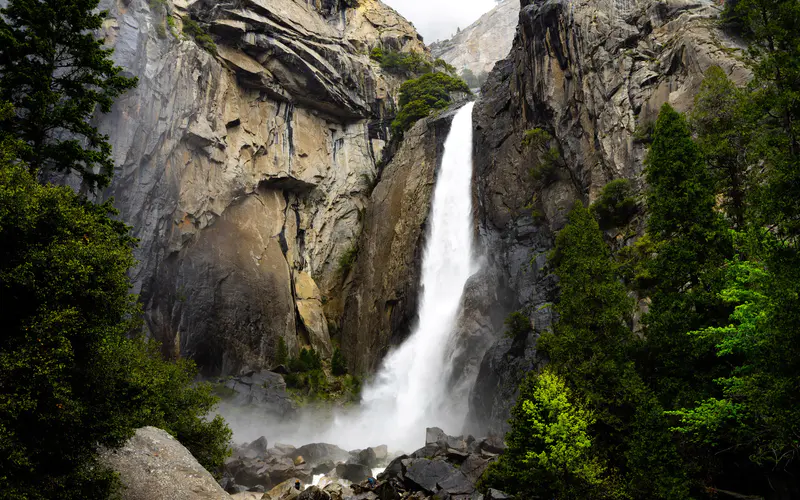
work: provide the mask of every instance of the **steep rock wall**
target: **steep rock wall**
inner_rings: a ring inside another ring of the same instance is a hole
[[[410,334],[416,320],[423,249],[427,231],[427,223],[436,174],[441,164],[444,146],[455,111],[462,104],[455,104],[446,112],[420,121],[404,134],[403,142],[391,161],[383,170],[381,178],[372,193],[364,216],[364,229],[358,244],[358,256],[351,272],[347,277],[345,312],[342,327],[342,347],[351,369],[357,373],[373,372],[390,346],[397,345]]]
[[[106,196],[111,196],[140,241],[133,279],[144,306],[146,330],[164,343],[166,351],[196,358],[206,374],[226,374],[269,365],[279,338],[284,338],[292,353],[301,345],[311,345],[326,355],[332,351],[327,318],[340,316],[342,301],[328,301],[341,292],[336,261],[359,238],[362,216],[377,172],[376,161],[388,136],[387,118],[393,111],[399,80],[383,73],[367,54],[378,43],[401,50],[427,51],[411,24],[377,0],[362,0],[354,9],[338,2],[294,0],[228,2],[120,0],[105,0],[101,7],[109,11],[104,33],[117,63],[139,78],[139,86],[118,100],[111,114],[98,117],[99,129],[110,136],[118,171]],[[189,36],[182,34],[183,17],[189,15],[202,21],[216,41],[217,55],[204,50]]]
[[[517,34],[509,57],[495,66],[475,107],[475,174],[474,191],[478,229],[486,255],[485,273],[488,292],[483,294],[484,309],[494,311],[495,320],[485,316],[480,323],[493,326],[496,340],[483,358],[478,378],[472,392],[470,418],[473,427],[498,434],[507,428],[507,420],[522,374],[540,364],[534,345],[539,333],[550,326],[554,318],[550,305],[557,297],[557,283],[547,269],[547,252],[553,247],[553,235],[566,223],[566,215],[576,200],[591,203],[608,181],[625,176],[641,189],[645,146],[634,139],[634,129],[653,121],[665,101],[682,111],[689,110],[704,73],[711,65],[718,64],[736,80],[743,81],[749,76],[737,60],[736,43],[715,27],[720,8],[712,1],[662,0],[523,0]],[[538,189],[528,171],[534,164],[533,153],[521,145],[526,130],[541,127],[554,137],[564,162],[554,183]],[[522,343],[502,338],[502,324],[496,316],[525,308],[535,331]],[[538,215],[533,218],[531,202]]]

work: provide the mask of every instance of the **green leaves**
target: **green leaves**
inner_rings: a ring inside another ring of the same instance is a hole
[[[450,92],[463,92],[469,94],[470,90],[464,81],[456,77],[451,76],[445,73],[438,72],[436,73],[427,73],[416,79],[406,81],[401,85],[399,102],[400,110],[391,125],[393,133],[400,135],[409,129],[420,119],[426,117],[434,110],[446,108],[451,103]]]
[[[121,76],[122,69],[114,65],[110,57],[112,50],[103,48],[102,41],[95,38],[94,33],[101,27],[106,14],[96,12],[98,0],[10,0],[0,16],[0,102],[9,102],[14,106],[15,114],[0,119],[0,131],[20,140],[25,145],[18,152],[34,175],[45,171],[72,171],[79,174],[90,188],[105,187],[110,181],[114,166],[108,138],[89,123],[97,108],[104,113],[109,112],[115,98],[136,85],[136,79]]]

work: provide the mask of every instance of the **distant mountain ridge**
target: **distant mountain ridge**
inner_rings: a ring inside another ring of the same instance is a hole
[[[479,18],[476,22],[459,32],[450,39],[434,43],[430,45],[433,56],[444,60],[455,67],[460,74],[466,69],[477,76],[488,73],[494,66],[496,62],[506,57],[510,51],[518,22],[520,6],[519,0],[502,0],[496,7]]]

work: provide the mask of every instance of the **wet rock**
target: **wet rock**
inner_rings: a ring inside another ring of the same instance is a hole
[[[426,434],[425,445],[438,444],[446,441],[448,437],[443,430],[437,427],[426,428]]]
[[[401,497],[394,485],[390,482],[382,482],[376,486],[373,491],[379,500],[399,500]]]
[[[331,495],[323,490],[320,489],[316,486],[312,485],[297,496],[297,500],[331,500]]]
[[[371,476],[371,469],[365,465],[352,463],[346,463],[344,464],[340,464],[336,466],[336,473],[339,478],[345,479],[354,483],[358,483],[366,479]]]
[[[405,472],[405,476],[406,480],[411,482],[419,488],[434,494],[438,489],[437,484],[457,471],[453,466],[443,461],[434,461],[426,459],[416,459]]]
[[[265,493],[261,492],[251,492],[242,492],[231,495],[232,500],[261,500],[265,498]]]
[[[503,452],[506,448],[503,438],[496,436],[491,436],[484,439],[480,442],[480,450],[495,454],[499,454]]]
[[[247,447],[248,450],[252,450],[257,452],[261,455],[265,455],[268,449],[268,442],[266,437],[262,436],[250,443]]]
[[[296,498],[301,492],[295,488],[295,484],[296,478],[290,478],[276,486],[266,493],[265,498],[269,498],[271,500],[290,500]]]
[[[378,461],[377,456],[373,448],[367,448],[359,452],[358,457],[358,462],[371,468],[377,467]]]
[[[288,455],[294,459],[299,456],[303,456],[307,463],[314,466],[326,461],[338,462],[347,460],[351,456],[348,452],[337,446],[325,443],[312,443],[300,447],[293,451]]]
[[[409,456],[407,455],[400,455],[392,460],[387,466],[382,473],[377,476],[379,480],[387,479],[391,478],[399,481],[403,481],[403,475],[405,471],[404,461],[408,460]]]
[[[274,449],[284,455],[289,454],[295,451],[297,447],[290,445],[278,443],[277,443],[274,445]]]
[[[350,497],[353,495],[353,491],[349,487],[341,485],[337,482],[332,482],[334,483],[326,484],[323,488],[323,490],[330,495],[332,500],[342,500]]]
[[[335,469],[336,465],[333,461],[328,460],[317,465],[312,469],[312,475],[326,474],[331,471]]]
[[[118,473],[124,488],[121,492],[122,500],[226,500],[231,498],[208,472],[197,461],[185,447],[165,431],[154,427],[144,427],[137,430],[133,437],[117,450],[102,453],[101,462]]]

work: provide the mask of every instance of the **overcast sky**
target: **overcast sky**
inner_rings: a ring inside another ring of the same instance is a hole
[[[396,10],[407,19],[413,23],[419,33],[423,35],[426,43],[430,43],[448,38],[459,28],[465,28],[474,22],[484,13],[492,9],[496,4],[494,0],[382,0]]]

